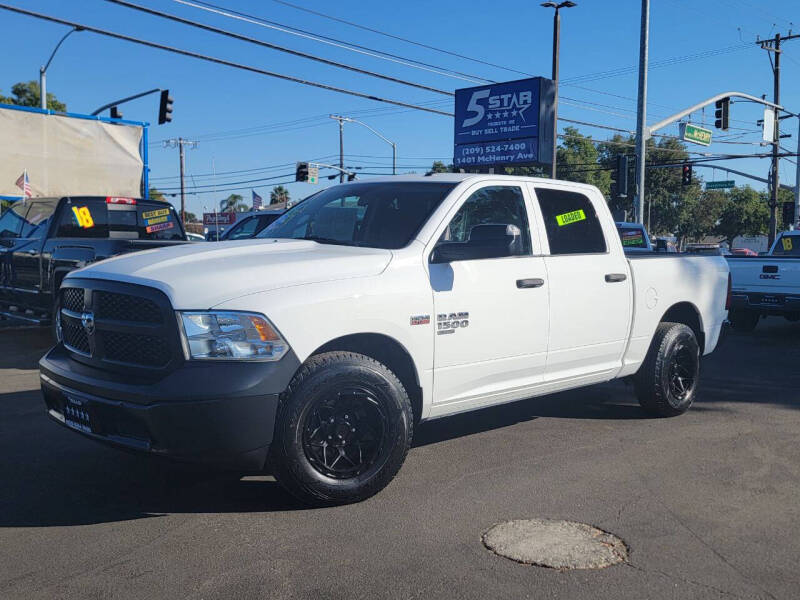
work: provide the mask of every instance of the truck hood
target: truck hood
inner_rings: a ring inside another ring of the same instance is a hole
[[[385,269],[392,257],[390,250],[325,244],[304,240],[278,239],[257,239],[216,243],[202,242],[132,253],[111,258],[72,272],[67,276],[119,281],[155,287],[167,294],[176,309],[204,309],[241,296],[285,287],[357,277],[377,275]]]

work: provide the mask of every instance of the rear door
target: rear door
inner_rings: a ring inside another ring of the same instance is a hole
[[[535,184],[534,188],[539,210],[550,299],[550,322],[547,365],[545,379],[551,381],[606,373],[619,367],[629,334],[632,300],[629,266],[619,243],[615,239],[618,235],[604,200],[574,189],[553,184]]]
[[[429,269],[435,312],[431,317],[435,322],[434,404],[461,403],[464,408],[516,398],[527,389],[541,382],[546,362],[548,323],[548,298],[544,260],[541,255],[538,235],[531,231],[530,204],[525,184],[481,183],[467,190],[438,231]],[[473,253],[469,246],[480,246],[481,241],[499,230],[511,232],[513,243],[487,251],[478,247]],[[439,248],[448,244],[454,252],[464,252],[458,258],[447,261],[435,257]]]

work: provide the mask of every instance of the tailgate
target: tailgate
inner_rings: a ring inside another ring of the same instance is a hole
[[[800,293],[800,258],[782,258],[762,257],[756,258],[739,257],[728,259],[731,274],[733,291],[751,291],[763,293]]]

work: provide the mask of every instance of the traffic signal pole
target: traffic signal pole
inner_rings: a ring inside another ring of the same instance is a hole
[[[774,107],[774,124],[772,157],[770,181],[771,192],[769,205],[770,209],[769,230],[769,246],[771,247],[777,235],[777,214],[779,183],[780,123],[778,109]],[[768,54],[773,71],[774,105],[780,105],[780,62],[781,52],[780,45],[782,41],[800,38],[800,34],[783,36],[779,33],[771,40],[760,40],[755,42],[769,53],[774,53],[774,59]]]

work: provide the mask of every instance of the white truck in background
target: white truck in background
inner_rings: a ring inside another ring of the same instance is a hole
[[[442,174],[430,176],[402,176],[332,186],[291,209],[253,239],[219,244],[194,244],[113,258],[69,274],[60,288],[59,342],[40,362],[41,385],[50,418],[90,438],[141,452],[250,470],[269,469],[293,495],[312,504],[361,501],[383,489],[400,469],[410,446],[415,423],[462,412],[631,376],[641,406],[653,415],[672,416],[685,412],[696,398],[701,356],[715,350],[727,312],[730,273],[723,257],[649,253],[627,257],[604,197],[595,187],[562,181],[496,175]]]
[[[800,321],[800,231],[788,231],[780,234],[766,256],[729,256],[728,259],[732,280],[731,308],[729,318],[733,328],[743,331],[752,331],[757,325],[760,319],[767,316],[782,316],[791,321]]]

